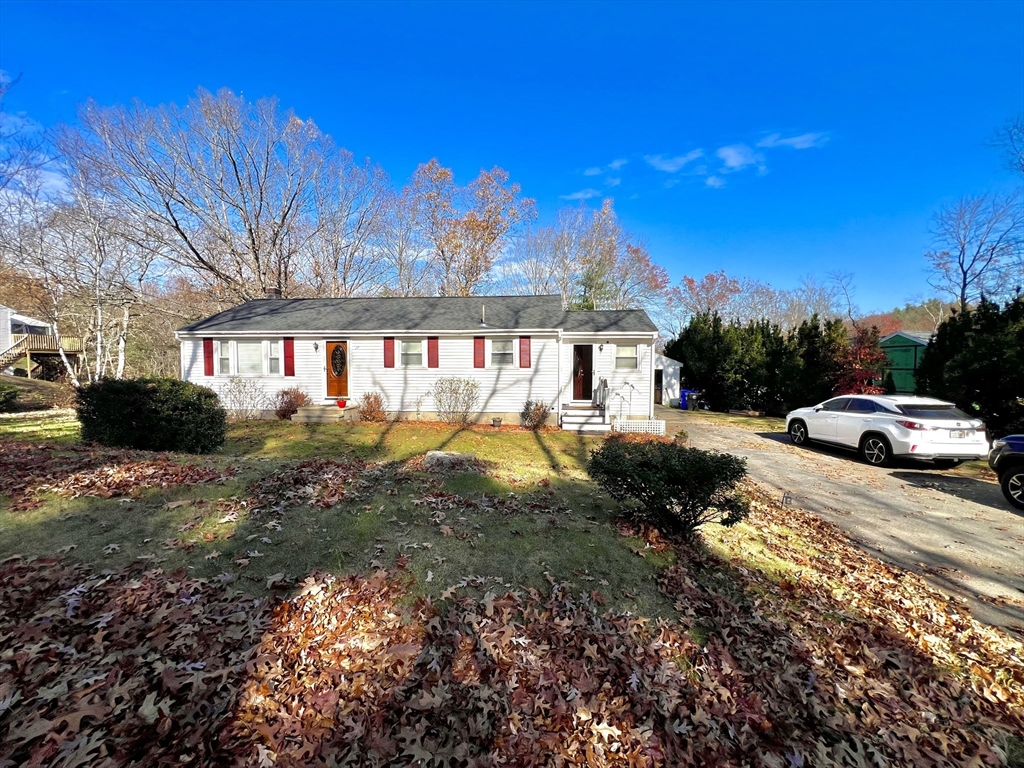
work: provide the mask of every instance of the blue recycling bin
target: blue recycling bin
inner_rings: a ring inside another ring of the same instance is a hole
[[[688,396],[692,394],[696,394],[696,391],[685,389],[680,390],[679,406],[681,410],[688,410]]]

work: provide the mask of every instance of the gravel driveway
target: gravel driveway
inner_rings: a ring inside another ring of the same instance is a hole
[[[812,511],[845,530],[852,539],[879,557],[925,576],[935,587],[967,603],[977,619],[1024,634],[1024,515],[1010,509],[996,483],[931,469],[913,462],[882,469],[865,465],[852,453],[819,446],[795,447],[784,433],[757,432],[739,427],[716,424],[699,415],[658,407],[656,417],[668,420],[670,432],[685,428],[694,447],[726,451],[746,458],[751,476],[793,506]]]

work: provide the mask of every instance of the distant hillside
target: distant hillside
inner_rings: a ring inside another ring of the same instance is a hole
[[[69,387],[51,382],[39,380],[30,380],[26,378],[0,374],[0,384],[13,386],[20,390],[17,402],[18,410],[42,410],[68,405]]]

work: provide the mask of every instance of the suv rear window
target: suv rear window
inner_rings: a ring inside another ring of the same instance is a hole
[[[953,405],[940,405],[896,404],[897,409],[905,415],[917,418],[926,419],[969,420],[974,418]]]

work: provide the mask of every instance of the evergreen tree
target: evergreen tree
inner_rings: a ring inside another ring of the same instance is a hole
[[[917,371],[917,393],[953,401],[963,410],[984,420],[993,436],[1024,431],[1024,297],[1019,297],[1003,306],[983,298],[975,308],[954,314],[942,323],[926,349]]]

